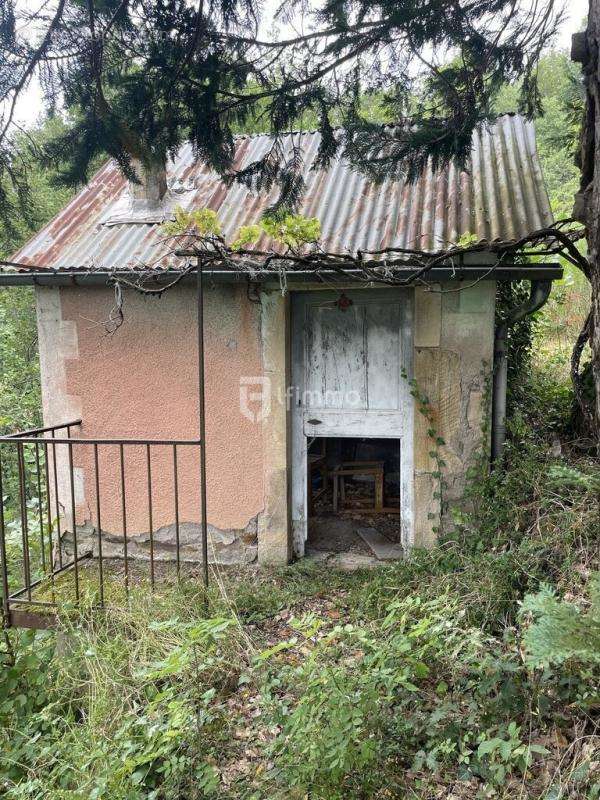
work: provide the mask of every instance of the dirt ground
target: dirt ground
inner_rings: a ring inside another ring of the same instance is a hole
[[[317,516],[310,519],[307,545],[310,549],[337,553],[344,552],[363,553],[368,556],[372,552],[356,532],[356,527],[364,524],[353,519],[330,515],[328,516]]]
[[[372,552],[356,532],[357,528],[363,527],[376,529],[392,542],[398,542],[400,538],[400,523],[398,514],[381,514],[357,513],[349,509],[334,514],[331,491],[328,491],[315,502],[315,515],[309,518],[307,544],[310,549],[338,553],[343,552],[360,553],[372,555]],[[358,488],[351,487],[346,491],[349,505],[357,499],[363,500],[370,490],[359,486]]]

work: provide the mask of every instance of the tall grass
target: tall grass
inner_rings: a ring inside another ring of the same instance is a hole
[[[588,608],[592,576],[600,570],[600,533],[597,497],[598,465],[567,450],[557,456],[551,445],[570,397],[547,377],[530,386],[531,406],[520,409],[513,420],[506,470],[489,475],[475,468],[464,507],[455,513],[455,524],[433,552],[415,552],[406,561],[372,571],[347,574],[303,562],[281,571],[220,571],[212,585],[207,615],[204,593],[193,579],[152,593],[134,584],[131,598],[103,615],[84,609],[77,620],[65,615],[59,633],[9,634],[0,679],[0,777],[3,795],[12,800],[224,798],[228,800],[410,798],[592,798],[600,796],[598,713],[600,706],[600,662],[572,657],[542,663],[527,649],[544,627],[534,628],[550,584],[556,593],[550,612],[565,598],[575,608]],[[540,413],[540,398],[556,415]]]

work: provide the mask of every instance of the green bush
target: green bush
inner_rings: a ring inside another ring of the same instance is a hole
[[[584,664],[600,665],[600,575],[596,574],[589,580],[589,606],[585,612],[578,604],[558,599],[555,590],[548,586],[543,586],[539,592],[524,599],[522,612],[533,616],[533,621],[524,634],[523,641],[531,663],[535,666],[543,667],[553,665],[561,665],[565,662],[572,661]]]

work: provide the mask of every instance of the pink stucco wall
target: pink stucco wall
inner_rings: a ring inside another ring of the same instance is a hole
[[[161,298],[145,298],[130,290],[124,293],[124,324],[112,334],[107,333],[105,324],[115,301],[113,291],[105,287],[60,288],[61,325],[69,327],[76,341],[64,359],[64,391],[72,407],[79,408],[83,421],[81,437],[101,437],[190,439],[198,437],[197,339],[195,293],[191,286],[172,289]],[[205,301],[205,329],[208,522],[219,529],[243,529],[263,508],[261,425],[246,419],[239,410],[239,377],[261,375],[260,321],[259,308],[248,300],[244,287],[235,285],[207,287]],[[127,526],[130,534],[148,531],[146,456],[144,448],[126,447]],[[117,447],[100,447],[102,530],[121,532],[119,451]],[[153,479],[154,528],[174,522],[172,449],[154,448],[152,462]],[[179,448],[180,522],[198,522],[199,461],[197,448]],[[83,480],[79,517],[95,522],[95,499],[91,448],[76,447],[75,463]],[[45,398],[46,416],[60,413],[60,403]]]

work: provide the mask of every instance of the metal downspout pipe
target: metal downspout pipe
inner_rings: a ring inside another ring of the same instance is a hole
[[[497,463],[502,456],[506,435],[507,362],[507,338],[509,329],[518,321],[540,309],[546,302],[550,294],[552,284],[552,280],[531,280],[530,296],[527,302],[511,310],[507,318],[497,326],[494,339],[494,367],[492,401],[492,463]]]

